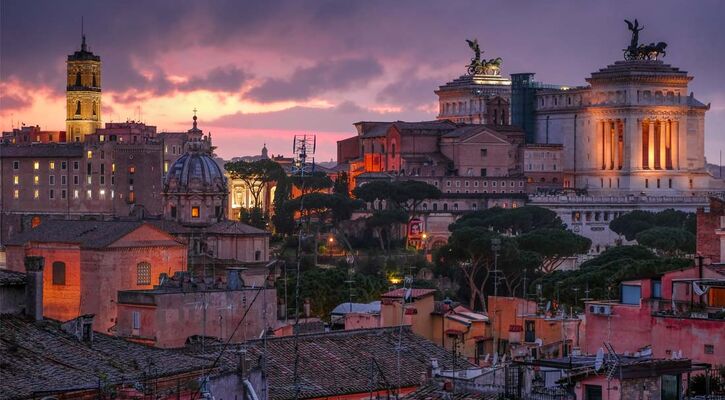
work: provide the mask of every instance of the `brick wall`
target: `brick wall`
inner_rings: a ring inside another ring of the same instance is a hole
[[[714,232],[720,228],[720,218],[725,215],[725,202],[718,199],[711,199],[709,210],[697,209],[697,226],[696,249],[697,253],[705,257],[707,262],[717,263],[721,261],[720,246],[720,237]]]

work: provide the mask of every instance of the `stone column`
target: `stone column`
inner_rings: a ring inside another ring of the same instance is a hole
[[[617,119],[611,121],[611,127],[610,131],[612,132],[613,158],[612,169],[617,171],[619,168],[619,163],[621,158],[619,142],[619,124]]]
[[[611,168],[611,162],[612,154],[611,156],[612,145],[610,125],[609,121],[605,120],[603,123],[603,128],[604,150],[604,164],[603,162],[604,167],[603,169],[607,170]]]
[[[647,165],[650,170],[654,170],[654,131],[654,120],[649,118],[648,123],[648,161]]]
[[[665,120],[665,151],[666,155],[665,166],[666,169],[673,169],[672,146],[671,120]]]
[[[666,142],[666,138],[665,129],[666,121],[662,120],[659,124],[659,151],[660,169],[666,169],[666,148],[665,146]]]
[[[680,169],[679,154],[679,121],[677,120],[673,120],[671,129],[672,135],[672,155],[673,169],[678,170]]]
[[[634,170],[641,169],[642,164],[641,160],[642,156],[642,131],[639,124],[639,120],[632,117],[624,119],[624,129],[625,157],[626,161],[623,166],[623,169],[628,170]]]
[[[605,148],[604,133],[604,125],[603,121],[597,119],[595,126],[595,137],[596,149],[597,151],[596,156],[597,168],[602,170],[605,168],[604,164],[605,160],[604,155]]]

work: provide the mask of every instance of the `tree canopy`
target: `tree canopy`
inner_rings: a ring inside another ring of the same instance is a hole
[[[559,297],[561,304],[573,305],[577,303],[581,306],[582,302],[575,299],[585,297],[597,299],[617,299],[619,295],[619,285],[622,281],[654,277],[667,271],[684,268],[691,266],[691,260],[686,259],[659,257],[648,249],[642,246],[617,246],[606,250],[596,257],[581,264],[578,270],[558,271],[543,276],[532,283],[534,287],[540,284],[542,297],[552,299]],[[589,292],[585,293],[588,288]]]
[[[243,161],[230,162],[225,164],[225,168],[229,173],[232,179],[238,179],[242,181],[250,192],[254,202],[253,208],[261,208],[260,198],[268,183],[277,181],[285,177],[285,173],[282,167],[275,161],[268,159],[263,159],[251,162]]]
[[[566,229],[565,226],[554,212],[539,207],[527,206],[513,209],[494,208],[468,213],[449,226],[451,233],[448,243],[436,252],[436,262],[440,268],[457,268],[460,272],[460,279],[465,286],[470,306],[480,305],[485,308],[485,294],[490,293],[492,286],[494,266],[499,272],[498,280],[502,285],[500,294],[515,295],[525,279],[529,282],[537,276],[556,270],[566,258],[587,252],[591,245],[591,241]],[[500,241],[497,264],[492,244],[494,239]]]
[[[636,234],[636,239],[639,244],[647,247],[661,251],[670,256],[674,256],[680,254],[694,254],[696,246],[696,238],[694,234],[686,230],[680,228],[662,227],[653,227],[640,232]]]
[[[694,213],[688,213],[672,209],[668,209],[656,213],[647,211],[635,210],[622,215],[612,220],[609,225],[610,229],[616,233],[623,236],[629,241],[635,240],[638,233],[654,227],[664,227],[680,229],[687,231],[693,234],[696,234],[696,218]]]

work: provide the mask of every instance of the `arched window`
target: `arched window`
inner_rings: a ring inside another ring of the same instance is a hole
[[[57,261],[52,263],[52,285],[66,285],[66,264],[63,262]]]
[[[151,285],[151,265],[147,262],[141,262],[137,264],[137,285]]]
[[[437,203],[433,203],[433,211],[437,211],[438,207],[438,204]]]
[[[96,75],[95,72],[92,76],[92,85],[93,87],[97,87]]]
[[[97,114],[97,105],[94,101],[92,107],[92,115],[96,116]]]
[[[78,115],[82,114],[81,113],[81,102],[79,101],[77,101],[75,114]]]
[[[448,205],[449,204],[445,203],[443,205],[443,210],[446,211],[448,210]]]
[[[82,85],[81,78],[81,74],[82,73],[78,72],[76,74],[76,79],[75,86],[80,86]]]
[[[261,252],[260,250],[256,250],[255,253],[255,261],[260,261],[261,259]]]
[[[41,224],[41,217],[39,216],[33,216],[31,220],[31,228],[34,228]]]

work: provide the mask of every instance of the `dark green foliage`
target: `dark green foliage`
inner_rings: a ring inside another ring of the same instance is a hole
[[[294,215],[294,211],[285,205],[290,200],[291,194],[291,180],[285,176],[278,180],[274,197],[274,214],[271,219],[271,220],[277,234],[289,235],[293,233],[295,226]]]
[[[672,258],[660,258],[643,246],[618,246],[607,250],[598,256],[582,264],[578,270],[568,271],[557,271],[544,276],[533,282],[532,286],[541,285],[542,296],[547,299],[556,299],[558,294],[561,304],[574,305],[576,292],[572,288],[579,288],[578,297],[582,298],[587,295],[583,292],[587,287],[590,291],[588,297],[596,299],[619,299],[619,285],[621,281],[655,277],[667,271],[688,268],[691,264],[691,260]],[[578,305],[583,306],[582,302],[578,300]]]
[[[356,188],[352,193],[358,198],[368,202],[374,202],[377,200],[386,200],[391,208],[395,208],[403,210],[410,215],[415,214],[418,207],[424,200],[440,198],[441,194],[440,190],[436,187],[421,181],[409,180],[404,181],[372,181]]]
[[[681,229],[694,234],[696,233],[696,217],[694,213],[688,213],[672,209],[669,209],[656,213],[645,211],[637,210],[621,215],[610,222],[610,229],[616,233],[622,235],[629,241],[635,240],[638,233],[654,227],[664,227]]]
[[[365,303],[379,299],[380,295],[388,290],[388,283],[384,276],[378,275],[350,274],[347,268],[336,267],[327,269],[313,268],[303,272],[300,278],[300,312],[302,312],[302,303],[305,298],[310,299],[312,315],[322,318],[327,318],[334,307],[341,303],[349,301],[350,293],[348,286],[344,282],[348,280],[353,280],[352,291],[354,302]],[[287,287],[289,316],[293,316],[295,307],[293,294],[295,290],[296,279],[294,271],[288,271]],[[282,296],[284,292],[284,279],[278,279],[277,284],[278,295]]]
[[[298,188],[304,194],[312,192],[321,191],[333,187],[333,180],[324,172],[320,171],[316,171],[311,174],[303,177],[299,176],[294,176],[290,177],[294,186]]]
[[[333,193],[342,195],[350,198],[349,183],[349,177],[346,172],[342,171],[342,172],[338,173],[337,179],[335,180],[333,188]]]
[[[558,268],[565,258],[588,252],[591,245],[591,240],[585,237],[576,234],[568,230],[547,228],[542,228],[525,233],[516,237],[519,245],[522,249],[537,253],[542,257],[542,263],[541,268],[542,272],[547,273],[552,272]]]
[[[460,227],[469,226],[476,226],[491,229],[497,232],[524,233],[537,229],[547,228],[556,229],[563,229],[564,225],[555,212],[541,207],[533,206],[525,206],[516,208],[506,209],[498,207],[467,213],[448,228],[452,232]]]
[[[689,382],[688,389],[689,395],[694,396],[702,396],[708,394],[714,394],[721,395],[725,394],[725,366],[718,366],[720,367],[715,369],[710,372],[709,386],[710,392],[707,394],[707,376],[703,373],[698,374],[691,377]]]
[[[661,251],[670,256],[681,254],[691,254],[695,252],[696,242],[696,238],[694,234],[682,228],[660,227],[653,227],[640,232],[635,236],[638,243],[644,246]]]
[[[255,207],[250,209],[241,209],[240,214],[240,221],[246,224],[256,227],[260,229],[267,229],[267,217],[260,208]]]

